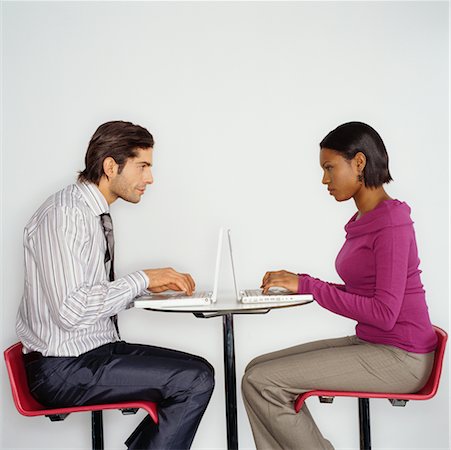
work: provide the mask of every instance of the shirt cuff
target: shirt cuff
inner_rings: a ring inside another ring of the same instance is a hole
[[[138,271],[127,275],[123,277],[130,289],[132,300],[136,297],[148,287],[149,280],[146,274],[142,271]]]
[[[304,277],[309,276],[306,274],[298,274],[298,284],[297,293],[300,294],[304,294],[308,292],[305,292],[305,289],[303,289],[303,282],[302,282]]]

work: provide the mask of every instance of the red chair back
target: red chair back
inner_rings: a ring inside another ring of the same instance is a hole
[[[438,389],[439,383],[441,376],[446,345],[448,337],[446,332],[442,329],[438,327],[434,326],[435,331],[438,339],[437,347],[435,353],[434,362],[430,377],[424,387],[419,391],[415,394],[429,398],[433,397],[436,393]]]
[[[19,342],[7,349],[4,353],[10,383],[14,402],[19,412],[24,415],[34,415],[31,413],[47,409],[39,403],[31,396],[29,388],[23,359],[22,349],[23,345]]]

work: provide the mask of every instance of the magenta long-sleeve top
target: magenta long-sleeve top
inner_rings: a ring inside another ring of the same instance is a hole
[[[335,313],[357,321],[356,333],[359,338],[372,343],[392,345],[413,353],[428,353],[436,349],[436,336],[431,324],[425,298],[425,292],[420,277],[419,260],[413,223],[410,217],[410,208],[406,203],[395,200],[386,200],[357,220],[356,213],[345,226],[346,240],[336,259],[336,270],[345,284],[339,285],[325,282],[305,274],[299,275],[298,293],[311,293],[321,306]]]

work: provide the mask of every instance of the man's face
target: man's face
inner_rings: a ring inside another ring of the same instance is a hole
[[[129,158],[119,174],[117,165],[114,176],[110,177],[109,189],[112,197],[117,198],[121,198],[126,201],[134,203],[138,203],[145,191],[146,186],[153,183],[153,179],[151,170],[153,162],[153,148],[137,149],[137,156],[134,158]]]

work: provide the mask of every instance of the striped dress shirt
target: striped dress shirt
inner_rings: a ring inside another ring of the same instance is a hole
[[[105,344],[119,340],[110,317],[127,308],[135,297],[144,292],[148,285],[148,278],[142,270],[108,282],[108,269],[104,264],[106,241],[100,218],[101,213],[109,213],[109,206],[96,184],[84,183],[75,183],[51,196],[36,212],[24,229],[25,278],[23,298],[18,312],[16,326],[17,334],[24,346],[24,352],[38,351],[45,356],[76,356]]]

